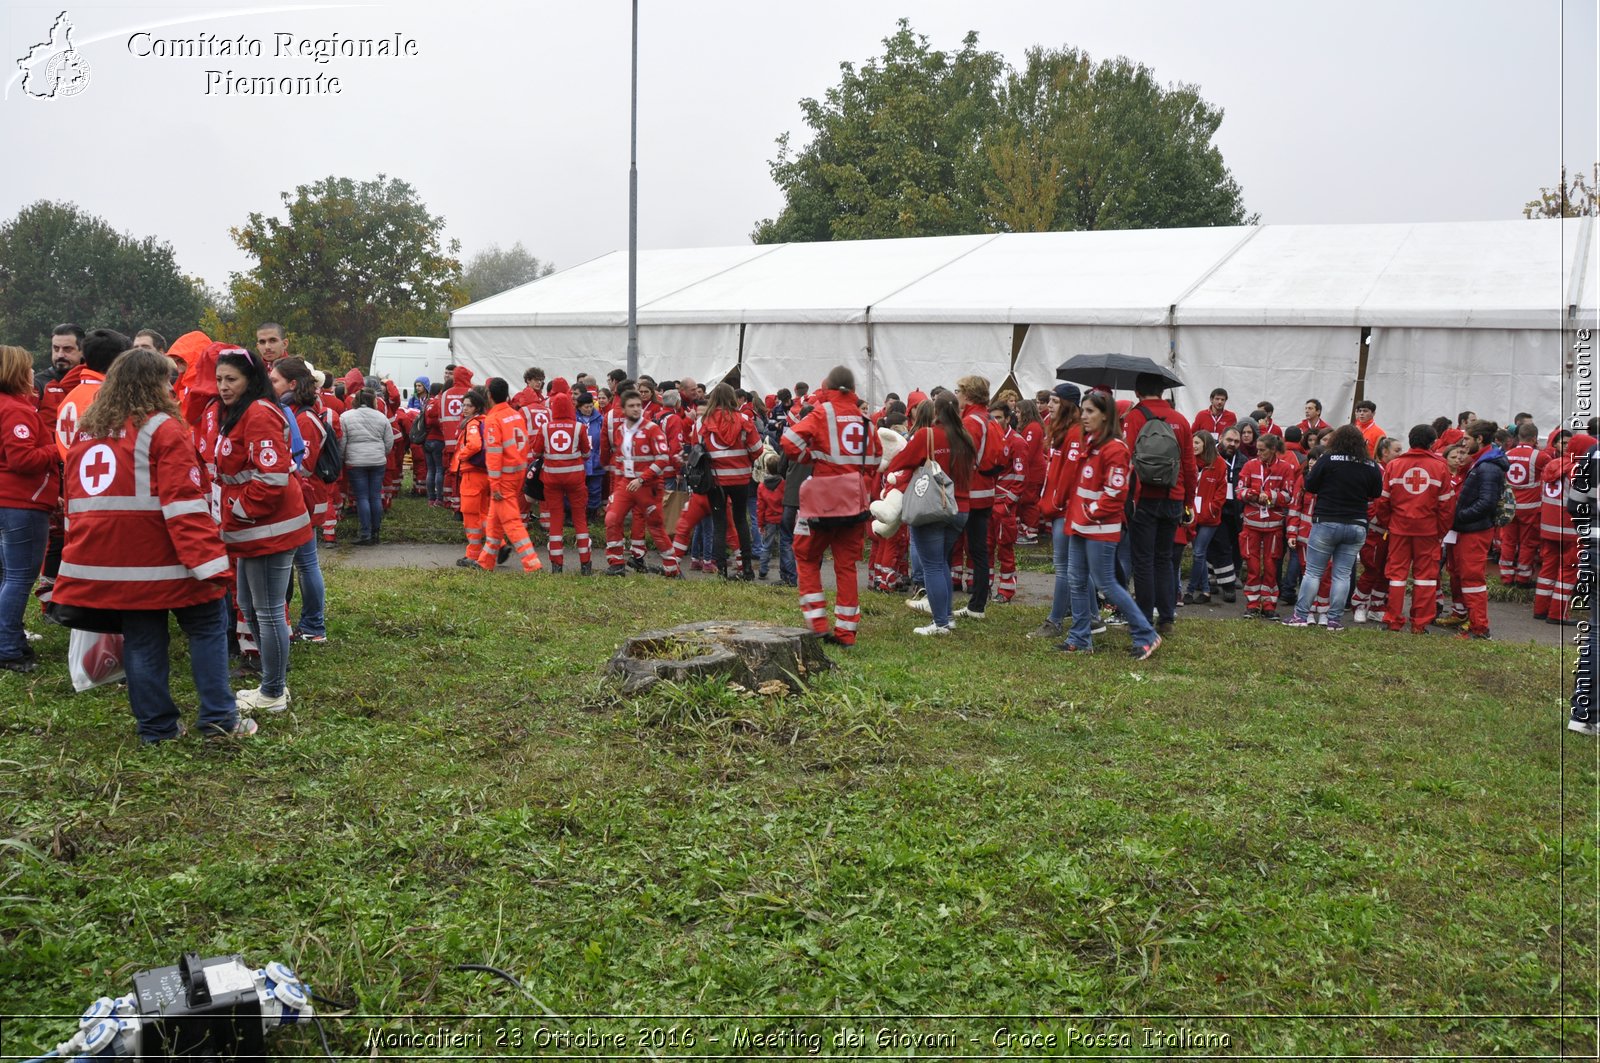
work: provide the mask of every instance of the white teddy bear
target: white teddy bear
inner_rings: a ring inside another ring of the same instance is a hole
[[[886,479],[880,489],[882,497],[871,503],[869,508],[873,518],[872,533],[882,539],[892,538],[899,529],[904,487],[907,479],[907,472],[903,470]],[[886,467],[906,444],[906,439],[893,429],[879,428],[877,432],[882,449],[882,467]]]

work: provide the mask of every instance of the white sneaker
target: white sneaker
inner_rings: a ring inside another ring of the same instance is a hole
[[[1368,622],[1369,616],[1368,606],[1364,605],[1357,605],[1354,611],[1353,622],[1359,624]]]
[[[924,589],[919,589],[912,597],[905,600],[905,605],[914,611],[918,611],[930,615],[932,614],[931,604]]]
[[[985,619],[985,613],[981,610],[974,610],[969,607],[964,607],[953,612],[952,616],[958,618]]]
[[[1574,718],[1569,720],[1567,727],[1572,731],[1591,736],[1600,737],[1600,722],[1593,720],[1581,721]]]
[[[953,625],[941,626],[935,623],[931,623],[921,627],[914,628],[913,633],[920,636],[941,636],[953,634]]]
[[[290,700],[290,694],[286,686],[283,693],[276,697],[267,696],[258,688],[238,691],[235,695],[237,707],[242,710],[254,710],[278,713],[286,711]]]

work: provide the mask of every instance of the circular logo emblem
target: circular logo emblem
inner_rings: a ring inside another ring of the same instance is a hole
[[[930,481],[930,478],[920,478],[913,486],[913,491],[918,497],[922,497],[926,495]]]
[[[1113,470],[1110,476],[1110,482],[1112,487],[1119,488],[1125,483],[1125,473],[1121,468]]]
[[[1400,480],[1401,484],[1408,493],[1414,495],[1420,494],[1427,490],[1432,480],[1426,471],[1420,467],[1412,467],[1403,474]]]
[[[844,425],[840,431],[841,445],[845,452],[852,455],[860,455],[864,453],[865,443],[865,427],[863,423],[857,421]]]
[[[1524,463],[1518,462],[1512,464],[1507,473],[1507,483],[1513,487],[1526,487],[1530,477],[1528,466]]]
[[[217,452],[219,456],[226,456],[231,455],[233,448],[231,439],[224,437],[219,442],[217,448]]]
[[[456,418],[460,418],[463,401],[463,397],[459,395],[448,396],[445,402],[445,413],[447,417]]]
[[[264,467],[275,467],[278,461],[278,457],[274,449],[269,445],[263,445],[259,452],[259,463]]]
[[[1564,488],[1560,481],[1547,482],[1543,486],[1543,493],[1545,498],[1555,500],[1561,500],[1564,494]]]
[[[569,450],[572,444],[572,437],[570,433],[564,429],[558,429],[550,434],[550,442],[551,448],[557,451],[562,452]]]
[[[90,66],[78,50],[70,49],[54,53],[48,61],[45,72],[46,95],[53,97],[70,97],[82,92],[90,82]]]
[[[98,444],[87,451],[81,460],[78,471],[80,482],[85,492],[91,496],[98,496],[108,488],[115,478],[117,465],[115,452],[107,444]]]
[[[201,487],[201,476],[198,467],[191,467],[188,474],[192,484],[197,488]]]
[[[26,425],[18,424],[13,427],[13,433],[18,439],[25,440],[29,439],[32,435],[29,429]]]

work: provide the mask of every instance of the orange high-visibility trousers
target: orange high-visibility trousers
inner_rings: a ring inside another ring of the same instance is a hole
[[[466,539],[466,557],[476,563],[483,546],[490,500],[488,477],[485,473],[476,469],[464,470],[459,479],[460,505]]]
[[[520,559],[524,572],[532,573],[540,570],[542,565],[522,517],[519,492],[509,491],[502,487],[500,500],[494,500],[491,486],[489,513],[483,547],[477,559],[479,566],[489,572],[496,567],[498,551],[503,544],[509,543]]]

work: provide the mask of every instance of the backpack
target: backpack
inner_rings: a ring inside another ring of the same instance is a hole
[[[1516,508],[1515,497],[1510,487],[1505,487],[1502,491],[1494,514],[1493,521],[1495,528],[1504,527],[1513,522],[1516,516]]]
[[[692,492],[702,495],[710,495],[716,484],[709,453],[702,443],[694,443],[687,449],[684,462],[684,482]]]
[[[1132,461],[1134,473],[1141,485],[1154,488],[1169,489],[1178,486],[1181,469],[1181,447],[1174,429],[1169,423],[1155,415],[1140,403],[1134,408],[1142,412],[1146,419],[1134,444]]]
[[[315,418],[322,435],[322,443],[313,472],[318,479],[325,483],[336,483],[344,474],[344,462],[341,442],[324,416],[319,416]]]
[[[426,415],[426,407],[418,410],[408,434],[409,442],[415,445],[426,444],[428,429]]]

